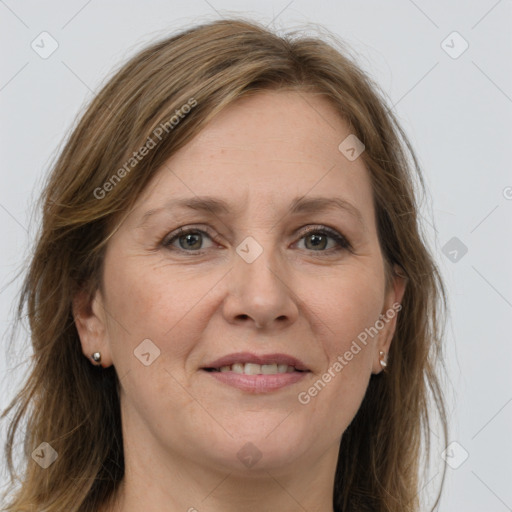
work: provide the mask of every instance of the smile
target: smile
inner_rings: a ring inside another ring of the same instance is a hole
[[[231,372],[238,374],[253,375],[270,375],[290,373],[297,371],[301,371],[303,370],[298,370],[293,366],[285,364],[279,364],[275,363],[267,364],[243,363],[235,363],[231,365],[225,365],[218,368],[205,369],[208,371],[215,371],[224,373]]]
[[[296,383],[303,379],[311,372],[303,362],[292,356],[285,354],[256,354],[248,352],[239,352],[222,357],[211,362],[201,368],[202,372],[222,384],[250,393],[266,393],[276,391]]]

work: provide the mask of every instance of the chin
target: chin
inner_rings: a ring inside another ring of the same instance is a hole
[[[225,436],[220,440],[218,446],[212,443],[208,445],[208,451],[212,459],[229,471],[252,473],[256,475],[261,471],[276,470],[293,464],[314,444],[314,439],[310,439],[294,425],[283,426],[286,422],[279,424],[283,417],[273,423],[271,428],[257,428],[253,425],[238,425],[237,430],[231,429],[232,439]]]

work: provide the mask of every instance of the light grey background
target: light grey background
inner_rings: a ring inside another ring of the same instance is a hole
[[[340,36],[359,54],[359,63],[383,87],[413,144],[424,170],[433,202],[424,209],[427,231],[448,287],[451,310],[446,339],[449,409],[451,426],[449,459],[455,469],[449,468],[440,511],[462,510],[471,512],[512,510],[512,371],[512,346],[509,325],[512,311],[511,232],[512,204],[511,141],[512,107],[512,2],[508,0],[457,1],[427,0],[360,1],[250,0],[239,2],[224,0],[162,1],[30,1],[0,0],[1,67],[0,72],[1,146],[0,218],[2,247],[0,263],[0,305],[4,349],[0,362],[1,385],[0,408],[6,405],[27,368],[28,349],[9,350],[6,341],[20,280],[8,285],[28,253],[28,242],[34,240],[38,217],[32,219],[33,204],[51,160],[78,114],[114,67],[148,43],[196,22],[213,20],[222,15],[243,14],[283,30],[316,22]],[[44,60],[31,47],[32,41],[42,46],[40,33],[46,31],[59,43],[56,51]],[[435,447],[428,491],[439,477],[437,470],[444,446]],[[470,46],[460,56],[465,40]],[[460,242],[468,248],[463,257]],[[446,245],[455,236],[455,246]]]

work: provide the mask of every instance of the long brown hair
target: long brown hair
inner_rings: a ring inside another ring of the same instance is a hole
[[[111,221],[130,209],[156,171],[175,152],[193,138],[216,114],[239,98],[267,89],[317,93],[327,98],[366,147],[362,156],[371,177],[379,238],[388,269],[397,264],[408,280],[388,361],[388,371],[372,376],[361,408],[341,439],[333,500],[334,511],[419,511],[422,448],[429,450],[430,401],[436,405],[446,438],[446,418],[438,374],[445,296],[440,276],[426,245],[420,226],[417,195],[424,187],[417,159],[404,133],[378,87],[361,71],[343,44],[294,34],[280,36],[254,23],[233,19],[204,24],[163,40],[140,52],[118,70],[88,107],[60,153],[41,195],[42,223],[20,297],[18,314],[28,316],[34,355],[29,377],[2,417],[12,414],[5,451],[13,483],[17,478],[13,460],[15,438],[25,424],[24,459],[19,485],[12,489],[7,511],[90,512],[109,502],[124,475],[124,465],[117,377],[114,367],[99,370],[83,356],[72,313],[72,300],[80,290],[92,294],[101,284],[102,257],[111,232]],[[44,470],[31,459],[32,451],[45,441],[59,453],[57,461]],[[167,127],[155,146],[133,165],[130,159],[162,125]],[[175,124],[169,121],[186,103],[194,107]]]

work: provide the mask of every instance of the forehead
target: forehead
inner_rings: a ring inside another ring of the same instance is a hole
[[[337,196],[356,204],[364,216],[371,216],[373,210],[369,175],[361,157],[351,162],[339,149],[339,145],[351,134],[349,126],[337,113],[332,104],[322,96],[303,92],[266,91],[239,100],[226,108],[211,121],[199,134],[172,156],[156,174],[153,185],[148,187],[138,204],[160,207],[176,196],[183,199],[199,196],[216,196],[232,204],[235,213],[240,214],[250,205],[258,210],[293,202],[301,196]]]
[[[279,157],[285,157],[282,164],[318,165],[319,159],[329,155],[337,157],[340,136],[347,136],[350,132],[347,124],[336,112],[332,104],[323,95],[294,91],[266,91],[240,99],[223,110],[188,146],[188,154],[199,153],[204,157],[220,157],[228,154],[233,161],[248,164],[247,159],[250,155],[253,164],[272,161],[279,162]]]

